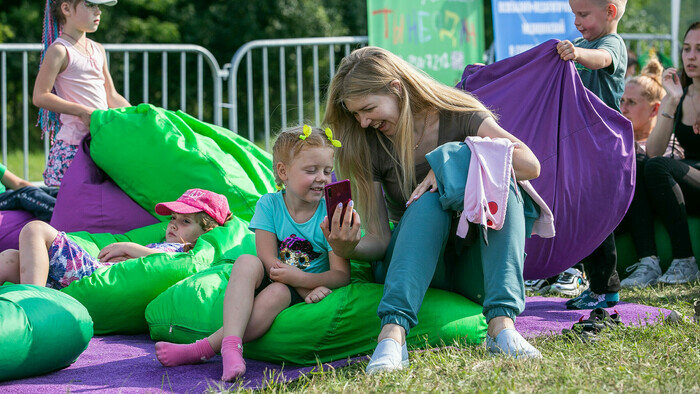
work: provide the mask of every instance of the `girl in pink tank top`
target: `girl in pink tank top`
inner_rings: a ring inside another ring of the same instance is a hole
[[[44,135],[48,134],[52,144],[44,173],[44,183],[49,186],[59,186],[64,173],[71,162],[83,137],[89,133],[90,118],[93,110],[130,106],[127,100],[116,91],[106,63],[104,48],[99,44],[87,38],[85,34],[95,32],[99,26],[101,14],[100,5],[114,6],[117,0],[47,0],[44,17],[44,31],[42,39],[44,47],[40,69],[36,79],[33,94],[33,103],[40,107],[39,124]]]

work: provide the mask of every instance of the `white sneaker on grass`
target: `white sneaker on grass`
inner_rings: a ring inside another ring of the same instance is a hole
[[[687,257],[689,258],[678,259],[674,259],[666,272],[657,281],[661,283],[672,284],[678,284],[687,283],[698,279],[699,272],[695,257]]]
[[[550,293],[559,294],[571,297],[576,297],[589,287],[589,283],[583,272],[576,268],[569,268],[559,275],[556,282],[551,286],[549,291]]]
[[[386,338],[381,341],[377,345],[366,368],[366,373],[369,375],[384,372],[388,372],[405,368],[409,366],[408,354],[406,342],[402,345],[392,338]]]
[[[638,262],[632,265],[626,269],[626,272],[634,271],[620,283],[621,287],[626,288],[637,287],[642,288],[655,283],[658,280],[662,273],[659,263],[659,258],[656,256],[647,256],[649,257],[644,257]]]

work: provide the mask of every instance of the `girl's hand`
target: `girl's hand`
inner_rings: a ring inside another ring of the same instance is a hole
[[[83,123],[89,128],[90,127],[91,115],[95,110],[95,108],[90,108],[86,107],[86,109],[78,114],[78,116]]]
[[[565,61],[571,60],[576,61],[578,57],[577,53],[576,48],[569,40],[562,40],[557,45],[557,51],[561,59]]]
[[[320,286],[312,290],[306,297],[305,300],[306,304],[316,303],[320,301],[332,292],[330,289],[324,286]]]
[[[406,208],[407,207],[421,196],[425,191],[435,192],[438,190],[436,178],[432,168],[428,173],[423,181],[418,185],[409,198],[406,204]]]
[[[98,255],[98,260],[105,262],[119,262],[127,260],[136,257],[134,252],[135,250],[135,246],[141,246],[130,242],[118,242],[106,246],[102,249]]]
[[[328,225],[328,217],[326,216],[320,225],[322,231],[325,237],[328,241],[334,253],[339,256],[347,259],[352,253],[359,242],[361,237],[360,231],[361,223],[359,215],[353,208],[354,203],[351,199],[343,217],[342,212],[342,205],[340,204],[336,207],[331,224],[330,231]]]
[[[683,90],[678,76],[676,68],[669,68],[663,71],[662,78],[662,85],[668,95],[676,100],[676,102],[679,101],[683,94]]]
[[[270,279],[276,282],[283,283],[295,287],[299,286],[300,279],[303,272],[302,270],[296,267],[283,263],[280,261],[276,261],[274,265],[270,268],[269,273]]]

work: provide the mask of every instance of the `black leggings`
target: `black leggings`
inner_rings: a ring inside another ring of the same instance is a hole
[[[58,192],[58,188],[52,187],[42,187],[28,186],[15,190],[9,190],[0,194],[0,210],[24,210],[29,212],[39,219],[48,222],[52,216]]]
[[[693,256],[687,218],[688,213],[696,214],[700,213],[700,161],[691,159],[679,160],[666,157],[656,157],[647,160],[644,171],[647,191],[652,204],[670,236],[673,258],[685,258]]]
[[[646,162],[650,159],[646,155],[642,154],[637,154],[636,165],[637,170],[634,197],[627,212],[620,225],[616,231],[629,232],[632,238],[636,253],[639,258],[654,256],[658,255],[655,243],[654,214],[646,186],[645,171]]]

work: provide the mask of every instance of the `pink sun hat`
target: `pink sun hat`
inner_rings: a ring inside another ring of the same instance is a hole
[[[211,191],[200,189],[189,189],[175,201],[171,202],[159,203],[155,206],[156,213],[160,215],[169,215],[173,212],[183,214],[204,212],[211,216],[218,224],[223,225],[231,213],[226,196]]]

